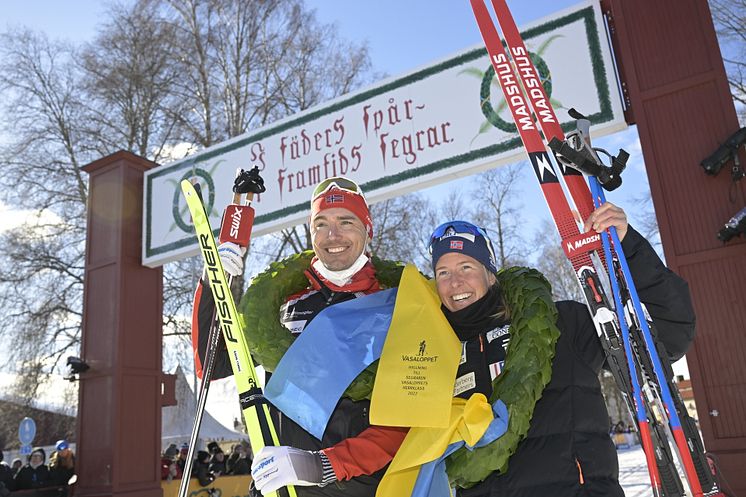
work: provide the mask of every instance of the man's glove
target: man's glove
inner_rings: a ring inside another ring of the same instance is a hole
[[[218,254],[221,260],[224,270],[230,275],[234,277],[241,276],[244,270],[244,263],[243,258],[247,251],[246,247],[242,247],[232,242],[223,242],[218,247]]]
[[[266,446],[260,450],[252,462],[251,473],[256,488],[265,495],[282,487],[290,485],[303,486],[322,485],[322,461],[320,453],[302,450],[285,446]]]

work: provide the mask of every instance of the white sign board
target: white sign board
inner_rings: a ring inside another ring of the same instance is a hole
[[[197,254],[197,246],[179,184],[183,178],[196,178],[201,183],[213,228],[218,229],[222,210],[230,201],[236,169],[258,166],[268,191],[255,198],[256,217],[253,231],[254,237],[307,221],[310,197],[314,185],[331,176],[346,175],[358,182],[372,203],[524,158],[524,153],[483,45],[462,52],[453,57],[398,78],[393,78],[365,90],[350,94],[207,149],[185,159],[148,171],[145,177],[143,263],[150,266]],[[522,33],[562,123],[575,122],[566,114],[573,106],[592,120],[594,137],[612,133],[625,127],[613,64],[598,3],[590,1],[533,24]]]

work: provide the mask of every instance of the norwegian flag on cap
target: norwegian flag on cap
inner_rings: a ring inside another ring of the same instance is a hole
[[[311,201],[311,222],[321,211],[331,208],[343,208],[348,210],[354,214],[364,225],[369,238],[372,239],[373,235],[373,225],[367,204],[362,194],[353,193],[348,191],[332,187],[329,191],[318,195]]]
[[[457,250],[463,250],[463,241],[461,240],[451,240],[450,243],[450,249]]]

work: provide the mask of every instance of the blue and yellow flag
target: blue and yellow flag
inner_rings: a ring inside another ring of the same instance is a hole
[[[280,361],[265,389],[265,396],[276,407],[316,438],[321,439],[329,419],[340,398],[355,377],[380,356],[391,318],[397,293],[397,289],[389,289],[330,306],[317,315],[288,349]]]
[[[461,355],[461,344],[441,310],[441,302],[435,290],[413,265],[407,265],[402,275],[393,315],[379,363],[372,395],[370,421],[374,425],[416,427],[446,427],[449,423],[456,374]]]

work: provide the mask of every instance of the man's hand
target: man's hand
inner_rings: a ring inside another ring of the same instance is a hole
[[[256,489],[265,495],[284,486],[293,485],[309,486],[322,484],[322,464],[321,457],[316,453],[285,446],[266,446],[260,450],[252,462],[251,473]]]
[[[230,275],[234,277],[240,276],[243,274],[244,266],[243,258],[246,253],[246,247],[242,247],[232,242],[222,242],[218,248],[218,254],[221,260],[224,270]]]
[[[628,222],[625,212],[619,207],[609,202],[608,201],[592,212],[584,224],[584,231],[586,232],[592,229],[598,233],[600,233],[613,225],[616,229],[620,241],[624,239],[628,228]]]

